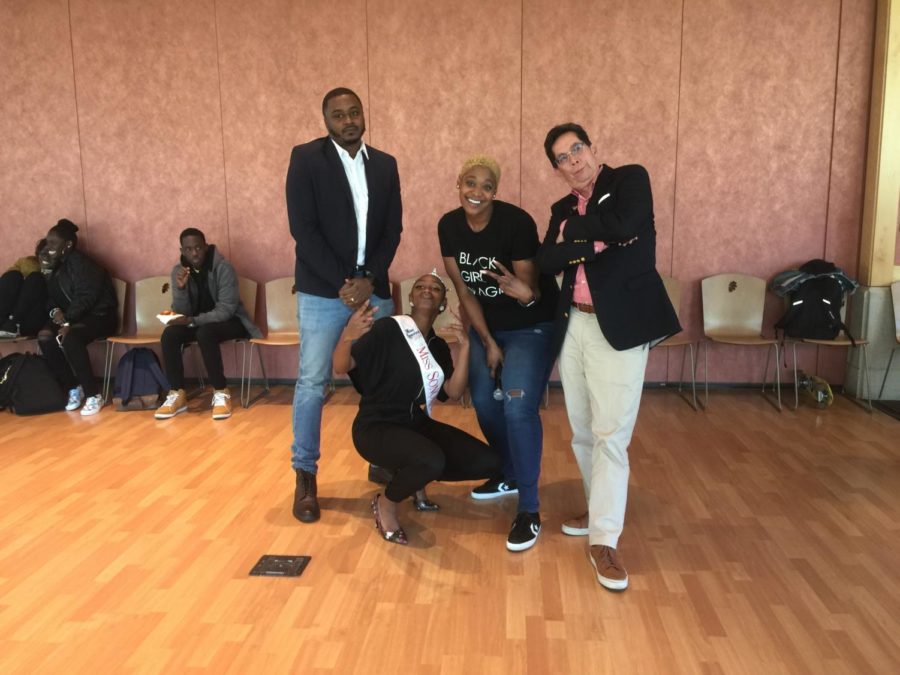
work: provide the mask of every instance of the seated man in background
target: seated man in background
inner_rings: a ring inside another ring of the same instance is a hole
[[[161,342],[166,374],[172,388],[163,404],[154,415],[158,419],[170,418],[187,409],[187,397],[184,388],[182,349],[185,344],[197,342],[200,348],[204,365],[214,389],[213,404],[213,419],[225,419],[231,416],[231,400],[225,377],[220,347],[221,343],[228,340],[262,336],[260,330],[255,326],[241,302],[239,294],[239,281],[233,267],[216,249],[214,245],[208,245],[202,232],[195,228],[187,228],[180,234],[181,260],[172,270],[172,310],[179,315],[168,323],[161,337]]]

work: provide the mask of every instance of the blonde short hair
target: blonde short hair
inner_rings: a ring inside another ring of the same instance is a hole
[[[497,161],[486,155],[477,154],[470,157],[463,163],[458,176],[461,177],[470,169],[476,166],[480,166],[485,168],[491,172],[496,183],[499,184],[501,173],[500,167]]]

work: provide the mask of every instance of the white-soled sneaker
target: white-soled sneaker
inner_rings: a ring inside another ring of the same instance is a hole
[[[491,479],[471,491],[470,495],[473,499],[480,500],[486,500],[498,498],[507,495],[518,494],[517,484],[515,480]]]
[[[99,394],[94,396],[90,396],[86,398],[80,412],[81,416],[91,416],[99,413],[103,405],[103,399]]]
[[[81,407],[84,400],[83,388],[79,386],[68,391],[68,401],[65,408],[66,411],[73,411]]]
[[[214,390],[212,403],[213,407],[213,412],[212,416],[214,420],[228,419],[232,414],[231,397],[228,388],[220,390]]]
[[[536,542],[541,530],[541,523],[539,513],[519,512],[513,522],[507,541],[507,549],[511,551],[523,551],[532,547]]]

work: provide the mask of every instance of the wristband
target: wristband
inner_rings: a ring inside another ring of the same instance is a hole
[[[49,318],[52,320],[56,312],[60,311],[62,310],[58,307],[51,309],[49,313]]]
[[[529,308],[535,305],[537,301],[537,297],[534,293],[532,297],[532,298],[528,303],[524,303],[524,304],[520,301],[518,301],[518,303],[521,307],[525,308]]]

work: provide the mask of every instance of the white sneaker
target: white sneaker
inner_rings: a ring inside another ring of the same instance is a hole
[[[73,411],[81,407],[84,397],[83,388],[79,386],[68,391],[68,401],[65,410],[68,411]]]
[[[90,416],[99,413],[103,405],[103,398],[99,395],[87,397],[80,412],[81,416]]]

